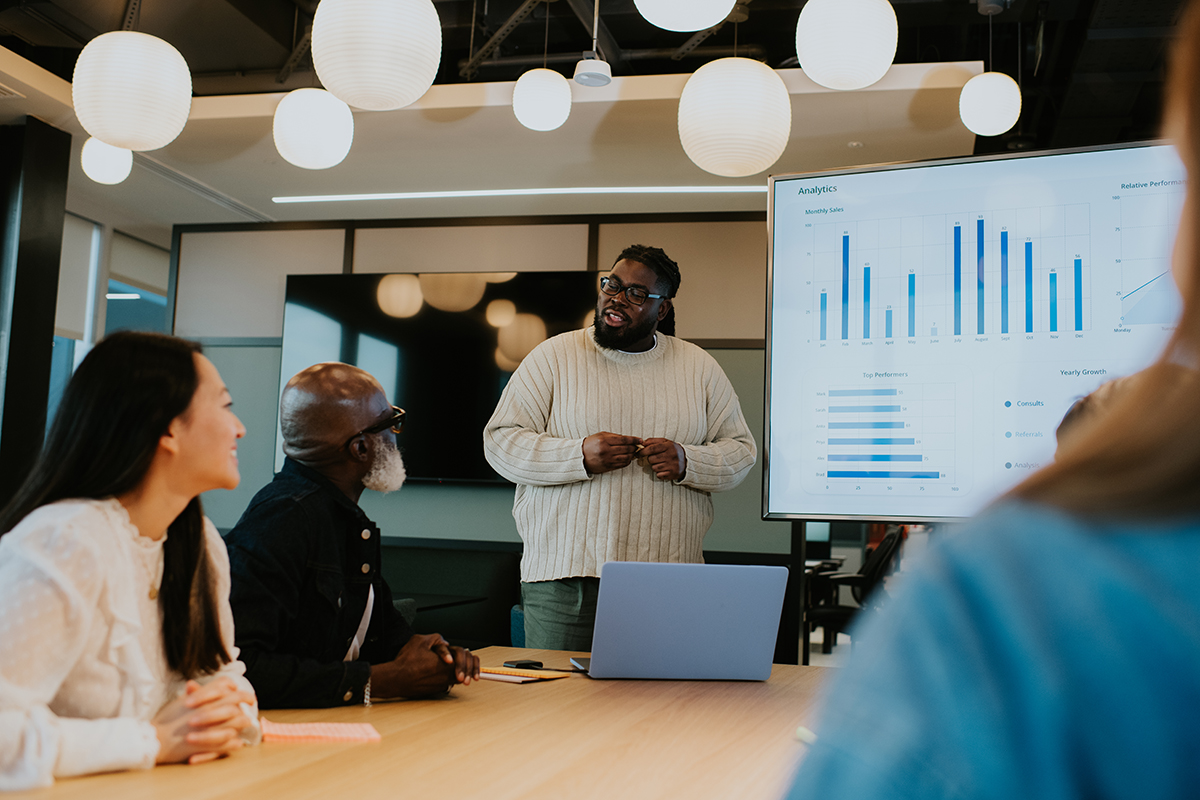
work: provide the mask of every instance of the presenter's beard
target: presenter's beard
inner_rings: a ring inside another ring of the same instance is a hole
[[[657,320],[651,317],[642,322],[627,325],[622,329],[614,329],[605,322],[598,308],[593,320],[595,342],[601,347],[617,350],[625,350],[630,346],[644,339],[654,331]]]
[[[400,452],[394,442],[385,442],[376,452],[375,458],[370,469],[363,479],[363,485],[368,489],[385,494],[399,489],[406,480],[406,472]]]

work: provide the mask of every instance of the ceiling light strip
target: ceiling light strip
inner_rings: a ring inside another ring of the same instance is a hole
[[[766,194],[766,185],[754,185],[591,187],[575,187],[408,192],[290,196],[273,196],[272,201],[277,204],[296,203],[371,201],[449,199],[502,197],[582,195],[623,194]]]
[[[265,215],[230,196],[191,177],[141,152],[134,152],[132,163],[200,197],[228,210],[246,217],[256,222],[275,222],[273,218]]]

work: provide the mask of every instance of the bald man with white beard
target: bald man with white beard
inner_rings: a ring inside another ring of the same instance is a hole
[[[323,363],[305,369],[288,381],[281,397],[280,415],[286,461],[272,482],[258,492],[226,540],[231,567],[235,641],[262,708],[336,706],[371,702],[371,698],[423,697],[444,693],[456,683],[468,684],[479,676],[479,659],[468,650],[451,646],[438,634],[416,635],[393,606],[391,592],[380,572],[380,529],[357,505],[364,489],[387,493],[401,487],[406,475],[395,437],[403,426],[404,412],[390,404],[381,386],[368,372],[342,363]]]

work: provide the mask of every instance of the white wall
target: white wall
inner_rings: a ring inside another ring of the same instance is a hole
[[[316,229],[185,233],[181,238],[176,296],[175,334],[188,337],[282,337],[286,275],[337,273],[342,271],[345,235],[343,229]]]
[[[542,225],[498,225],[398,228],[364,228],[355,231],[354,273],[407,272],[519,272],[586,269],[589,226],[582,224]]]

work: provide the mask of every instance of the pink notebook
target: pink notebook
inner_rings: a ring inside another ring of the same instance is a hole
[[[271,722],[265,717],[261,717],[260,721],[264,742],[381,742],[381,736],[374,726],[368,723],[296,723],[292,724]]]

